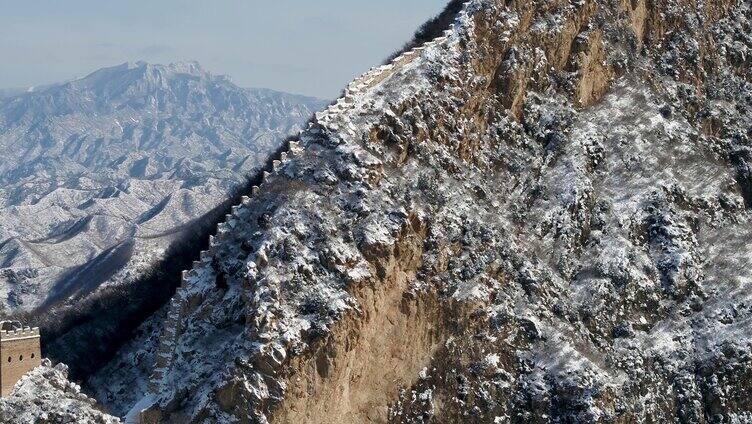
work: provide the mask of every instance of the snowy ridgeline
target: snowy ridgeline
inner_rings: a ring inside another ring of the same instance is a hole
[[[159,260],[173,240],[179,239],[191,223],[217,206],[250,173],[256,170],[289,133],[298,131],[314,112],[325,105],[325,101],[262,89],[246,89],[233,85],[227,78],[210,74],[194,63],[163,65],[140,63],[104,68],[78,80],[12,96],[0,102],[0,169],[0,314],[28,312],[44,304],[46,308],[72,297],[87,295],[100,284],[130,282]]]

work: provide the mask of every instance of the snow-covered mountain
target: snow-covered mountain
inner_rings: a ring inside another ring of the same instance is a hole
[[[218,230],[213,245],[184,277],[183,284],[164,311],[149,320],[138,339],[91,381],[100,398],[120,413],[140,414],[142,422],[578,422],[748,422],[752,416],[752,227],[750,223],[752,89],[750,1],[472,0],[460,7],[446,33],[353,81],[342,99],[318,117],[255,193]],[[142,396],[117,395],[139,375],[136,357],[153,366]]]
[[[209,74],[196,63],[155,65],[139,62],[102,69],[80,79],[0,99],[0,213],[0,315],[51,307],[60,301],[86,294],[101,285],[131,279],[160,258],[164,250],[195,220],[227,198],[228,192],[275,150],[289,133],[294,132],[324,103],[319,100],[261,89],[244,89],[236,86],[225,77]]]
[[[171,300],[147,320],[111,362],[90,377],[86,384],[102,405],[129,422],[482,423],[749,423],[752,419],[752,166],[752,2],[748,0],[454,0],[441,17],[423,27],[408,51],[350,83],[341,99],[321,113],[265,170],[263,179],[217,228]]]

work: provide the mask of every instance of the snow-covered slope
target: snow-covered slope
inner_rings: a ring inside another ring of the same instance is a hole
[[[344,97],[321,114],[270,170],[265,179],[219,228],[209,248],[186,274],[177,294],[110,365],[89,382],[100,398],[117,413],[148,422],[748,422],[752,417],[752,308],[752,178],[750,1],[470,0],[445,34],[350,83]],[[112,389],[128,384],[144,393],[123,403]],[[131,367],[135,357],[155,362],[148,378],[142,364]]]
[[[77,384],[70,382],[67,378],[67,367],[63,364],[59,364],[53,368],[48,360],[43,360],[43,364],[30,372],[17,383],[12,394],[6,398],[0,398],[0,423],[37,424],[84,423],[109,424],[121,423],[118,418],[107,414],[97,409],[95,400],[85,395]]]
[[[101,69],[84,78],[11,97],[0,102],[0,222],[0,315],[52,306],[71,297],[87,294],[103,283],[129,280],[150,266],[190,223],[219,204],[231,189],[266,159],[288,133],[296,130],[324,103],[319,100],[261,89],[243,89],[232,84],[226,77],[210,75],[195,63],[180,63],[167,66],[137,63]]]

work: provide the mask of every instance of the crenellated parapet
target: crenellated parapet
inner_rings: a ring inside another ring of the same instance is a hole
[[[0,341],[14,340],[23,338],[27,338],[40,337],[40,332],[38,327],[22,327],[24,328],[13,330],[6,330],[0,331]]]
[[[259,185],[252,187],[250,196],[242,196],[240,203],[231,207],[231,213],[226,215],[224,221],[217,224],[215,234],[209,236],[209,249],[200,252],[199,260],[193,262],[191,269],[181,271],[181,284],[170,302],[167,315],[159,341],[156,358],[155,368],[150,378],[150,385],[153,390],[166,371],[173,357],[178,337],[181,332],[184,319],[189,312],[191,304],[195,304],[195,295],[190,293],[191,282],[199,276],[200,270],[208,265],[223,242],[228,240],[237,223],[239,215],[246,208],[250,207],[252,199],[260,194],[265,183],[267,183],[272,175],[279,172],[285,164],[293,157],[301,153],[302,149],[299,142],[295,140],[291,140],[277,158],[273,159],[267,169],[261,170],[261,181]]]

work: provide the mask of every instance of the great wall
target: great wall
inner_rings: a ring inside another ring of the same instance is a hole
[[[201,302],[201,290],[191,291],[191,283],[210,273],[212,259],[217,253],[217,248],[221,242],[226,240],[231,229],[235,228],[238,216],[248,207],[252,197],[258,196],[272,175],[279,173],[287,161],[304,150],[308,140],[300,133],[297,138],[289,141],[287,147],[272,160],[267,168],[260,171],[262,176],[260,184],[252,187],[250,196],[243,196],[241,202],[231,207],[232,213],[226,215],[225,221],[218,224],[214,236],[209,236],[209,249],[200,252],[200,260],[194,261],[191,269],[182,271],[181,282],[169,304],[167,314],[159,340],[153,372],[150,377],[149,385],[150,391],[157,391],[159,383],[165,374],[173,358],[178,337],[181,333],[183,318]],[[307,130],[314,130],[316,126],[335,131],[341,130],[333,119],[354,107],[356,97],[363,94],[398,72],[417,58],[427,49],[445,43],[454,31],[454,23],[438,37],[399,55],[386,64],[371,69],[348,84],[343,95],[325,110],[316,113]],[[271,360],[281,364],[281,359],[275,358],[272,351]]]

